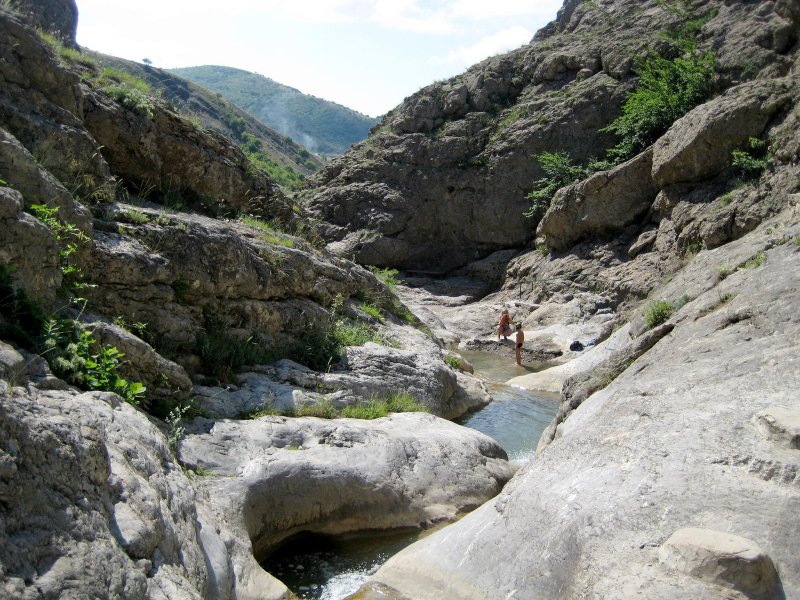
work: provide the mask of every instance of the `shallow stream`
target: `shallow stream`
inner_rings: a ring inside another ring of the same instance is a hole
[[[376,571],[388,558],[431,531],[414,530],[402,532],[363,534],[336,537],[309,535],[295,538],[261,564],[265,569],[280,579],[301,599],[328,600],[342,600],[357,590],[370,574]],[[504,448],[512,461],[525,464],[533,455],[541,433],[556,414],[558,399],[556,394],[535,393],[505,385],[503,382],[515,376],[525,374],[529,370],[516,365],[508,358],[486,353],[460,352],[474,367],[476,376],[486,381],[494,401],[482,409],[461,418],[457,422],[491,436]]]

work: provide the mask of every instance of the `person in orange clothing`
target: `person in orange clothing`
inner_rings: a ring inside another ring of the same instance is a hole
[[[500,316],[498,320],[498,327],[497,329],[498,339],[499,341],[501,334],[505,340],[512,334],[512,330],[511,326],[512,320],[510,316],[509,312],[507,308],[503,308],[501,312]]]

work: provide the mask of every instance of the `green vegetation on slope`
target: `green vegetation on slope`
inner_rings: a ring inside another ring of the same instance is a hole
[[[697,48],[696,37],[703,25],[713,16],[713,12],[701,17],[683,11],[664,1],[661,7],[682,17],[685,21],[668,35],[678,55],[670,58],[657,54],[640,57],[638,66],[635,70],[638,76],[636,86],[627,96],[622,107],[622,114],[601,131],[612,132],[619,137],[618,143],[607,151],[607,160],[590,160],[587,165],[576,165],[567,152],[543,152],[535,156],[545,175],[533,183],[533,189],[526,197],[533,204],[525,216],[541,218],[547,210],[556,191],[562,187],[588,177],[595,172],[608,169],[631,158],[652,144],[678,119],[705,100],[711,92],[716,66],[716,55],[709,51],[702,52]],[[758,173],[767,163],[740,151],[734,158],[743,172]]]
[[[710,94],[716,67],[716,55],[712,52],[698,50],[696,39],[701,28],[715,13],[711,12],[701,17],[682,10],[676,5],[664,2],[661,7],[680,16],[684,21],[668,35],[679,55],[672,58],[653,53],[640,60],[635,70],[639,77],[636,87],[627,97],[623,105],[622,114],[603,131],[612,131],[620,137],[619,143],[609,151],[609,158],[617,162],[622,162],[642,151],[664,133],[674,122],[706,99]]]
[[[366,138],[371,127],[376,124],[377,120],[335,103],[304,94],[296,89],[280,84],[261,75],[225,66],[200,66],[169,70],[174,73],[220,94],[270,127],[312,150],[322,154],[341,154],[351,145]]]
[[[148,86],[149,92],[157,95],[173,104],[177,111],[200,128],[206,127],[221,131],[238,144],[256,167],[266,171],[280,185],[288,189],[297,189],[307,176],[315,172],[322,164],[320,160],[306,149],[285,136],[275,131],[219,95],[191,82],[163,70],[99,53],[85,53],[113,81],[122,84],[126,96],[116,99],[133,110],[129,103],[136,100],[138,88],[127,85],[129,81],[139,81]]]

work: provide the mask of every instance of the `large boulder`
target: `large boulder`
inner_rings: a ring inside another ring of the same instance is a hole
[[[171,455],[164,435],[141,413],[111,393],[49,392],[10,387],[0,380],[0,531],[0,595],[6,598],[41,598],[122,597],[134,600],[157,598],[194,599],[230,596],[209,594],[212,584],[203,543],[199,537],[197,498],[191,484]],[[209,542],[220,537],[209,527],[203,534]]]
[[[78,21],[78,9],[75,0],[10,0],[9,5],[23,13],[36,27],[55,35],[64,42],[72,46],[77,46],[76,37]]]
[[[23,211],[23,199],[19,191],[6,187],[0,187],[0,263],[10,267],[13,283],[16,287],[24,290],[34,299],[49,305],[55,300],[56,294],[62,283],[62,276],[58,243],[48,228],[34,217]]]
[[[151,331],[181,344],[193,344],[197,332],[206,327],[212,317],[225,326],[248,333],[299,335],[305,325],[316,323],[325,316],[322,306],[328,306],[339,293],[346,298],[360,290],[365,293],[384,291],[372,273],[341,259],[328,259],[312,250],[298,238],[283,236],[289,246],[269,243],[261,231],[238,222],[225,222],[200,216],[115,204],[106,208],[104,226],[94,234],[94,251],[86,272],[90,281],[97,286],[86,291],[97,313],[123,317],[128,323],[147,322]]]
[[[789,101],[789,81],[762,80],[734,87],[721,96],[697,107],[675,122],[669,130],[654,145],[652,166],[653,178],[662,188],[674,183],[703,181],[717,174],[730,164],[731,152],[744,146],[749,137],[760,137],[771,117]]]
[[[653,150],[649,149],[632,159],[607,171],[596,173],[584,181],[563,188],[556,193],[548,210],[538,225],[537,234],[543,237],[548,247],[555,250],[562,250],[587,237],[607,235],[620,232],[649,209],[658,191],[650,173],[652,164]]]
[[[157,194],[164,202],[174,202],[212,213],[258,212],[264,217],[290,220],[292,211],[282,194],[266,173],[252,167],[245,154],[226,137],[212,130],[204,131],[154,99],[149,114],[125,108],[103,93],[87,94],[83,124],[100,145],[102,154],[115,174],[119,175],[134,189]]]
[[[298,532],[337,534],[361,530],[418,527],[454,517],[461,511],[474,508],[495,495],[514,472],[502,449],[487,436],[429,415],[405,413],[371,421],[361,420],[269,417],[243,422],[195,420],[178,447],[182,463],[205,474],[198,483],[218,516],[224,522],[233,556],[233,569],[237,574],[237,599],[257,594],[257,582],[248,579],[261,571],[254,559],[262,559],[283,540]]]
[[[719,531],[690,527],[681,529],[672,534],[659,549],[659,561],[667,567],[717,585],[723,588],[732,588],[743,593],[749,598],[761,598],[768,600],[776,597],[779,593],[779,577],[769,556],[754,541]]]
[[[9,132],[0,127],[0,171],[7,182],[20,192],[27,206],[38,204],[59,209],[55,217],[60,221],[74,225],[87,236],[92,236],[92,217],[89,209],[77,202],[62,183],[40,165],[29,151]]]

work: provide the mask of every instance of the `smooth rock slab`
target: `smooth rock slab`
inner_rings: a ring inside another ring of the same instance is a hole
[[[376,420],[267,417],[252,421],[210,421],[197,418],[179,446],[182,463],[213,474],[201,480],[209,486],[209,495],[242,543],[251,541],[256,558],[262,557],[289,535],[303,531],[333,534],[359,530],[419,526],[455,517],[457,513],[476,507],[496,495],[515,472],[501,447],[492,439],[480,433],[425,413],[400,413]]]
[[[756,414],[753,419],[755,425],[765,438],[790,449],[800,449],[800,410],[781,406],[770,406]]]
[[[778,588],[778,577],[771,559],[755,542],[733,534],[702,528],[685,528],[677,531],[661,546],[658,553],[659,561],[667,567],[724,587],[731,587],[756,598],[773,598]]]

